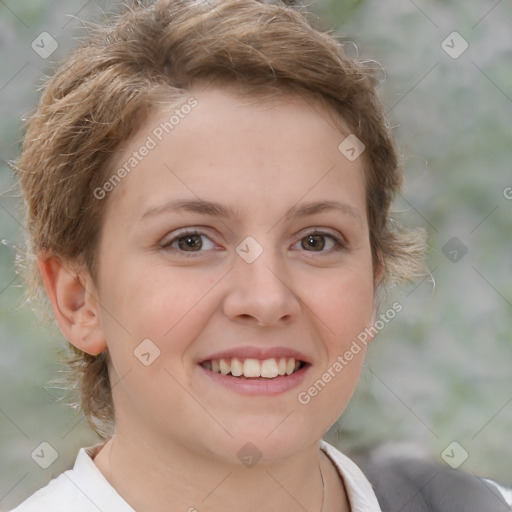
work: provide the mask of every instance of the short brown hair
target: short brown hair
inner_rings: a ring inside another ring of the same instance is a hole
[[[401,186],[402,179],[392,138],[376,93],[371,69],[345,55],[343,47],[334,36],[314,28],[307,19],[307,12],[301,7],[285,5],[292,2],[245,0],[158,0],[148,5],[141,3],[116,16],[110,25],[94,28],[85,43],[67,59],[47,83],[39,105],[29,120],[21,157],[16,165],[21,189],[27,208],[28,243],[24,266],[31,296],[44,296],[44,288],[35,264],[38,253],[45,251],[83,265],[95,279],[97,247],[107,200],[99,200],[92,192],[101,187],[112,170],[110,165],[114,156],[156,105],[181,100],[192,86],[202,81],[233,85],[250,95],[298,93],[325,104],[346,123],[365,146],[364,157],[367,188],[367,210],[373,259],[383,265],[386,282],[409,279],[422,273],[423,233],[398,227],[389,220],[390,203]],[[105,438],[111,435],[114,419],[107,351],[97,356],[89,355],[70,345],[71,355],[66,362],[73,387],[80,392],[78,401],[94,431]]]

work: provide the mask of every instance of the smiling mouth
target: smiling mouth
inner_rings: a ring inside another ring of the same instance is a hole
[[[279,377],[292,375],[308,364],[304,362],[291,357],[283,357],[281,358],[273,358],[261,360],[250,358],[245,359],[237,358],[226,358],[211,360],[207,360],[200,363],[202,367],[213,372],[242,379],[273,379]]]

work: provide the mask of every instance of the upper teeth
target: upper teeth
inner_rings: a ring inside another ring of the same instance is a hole
[[[250,359],[243,360],[235,357],[235,358],[204,361],[202,366],[217,373],[225,375],[229,373],[234,376],[256,377],[273,378],[279,375],[290,375],[300,368],[300,361],[290,358],[273,358],[264,360]]]

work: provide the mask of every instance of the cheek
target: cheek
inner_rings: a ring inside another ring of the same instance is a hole
[[[127,345],[134,349],[145,339],[150,339],[162,350],[178,353],[184,350],[189,342],[200,332],[209,315],[203,310],[207,302],[203,300],[219,278],[194,270],[174,269],[160,265],[135,264],[119,264],[109,272],[101,299],[104,310],[104,332],[113,357],[119,352],[126,352]]]
[[[350,268],[352,269],[341,269],[337,272],[331,272],[325,279],[317,280],[317,286],[309,286],[306,303],[315,314],[331,341],[331,345],[340,345],[340,348],[371,323],[374,305],[374,287],[371,270]]]
[[[312,376],[310,380],[302,390],[303,394],[299,398],[299,403],[306,405],[309,415],[321,414],[329,422],[335,422],[350,400],[355,389],[365,360],[366,344],[359,341],[358,337],[372,322],[374,302],[374,286],[370,267],[361,267],[341,270],[331,276],[316,287],[315,292],[308,295],[308,304],[313,312],[318,332],[322,333],[323,348],[327,352],[321,366]]]

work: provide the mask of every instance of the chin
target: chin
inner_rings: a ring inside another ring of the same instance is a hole
[[[259,463],[268,463],[292,457],[321,439],[322,431],[315,436],[311,429],[301,429],[292,427],[283,420],[284,416],[277,421],[267,422],[260,421],[257,425],[240,423],[236,429],[230,429],[232,438],[225,435],[210,447],[210,451],[230,464],[241,464],[250,465],[250,461],[258,460]]]

